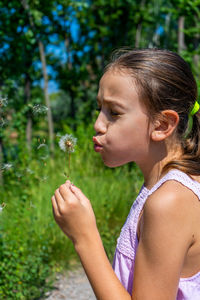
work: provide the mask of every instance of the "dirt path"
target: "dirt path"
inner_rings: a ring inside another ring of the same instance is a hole
[[[51,292],[46,299],[49,300],[78,300],[76,299],[83,300],[96,300],[96,298],[94,294],[87,278],[82,268],[80,267],[75,270],[67,271],[65,275],[59,275],[58,274],[56,283],[54,285],[56,289]]]

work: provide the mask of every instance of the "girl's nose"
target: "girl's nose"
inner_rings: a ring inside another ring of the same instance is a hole
[[[97,134],[104,134],[106,132],[107,128],[107,122],[106,117],[102,111],[101,111],[98,116],[96,121],[94,125],[94,130],[95,130]]]

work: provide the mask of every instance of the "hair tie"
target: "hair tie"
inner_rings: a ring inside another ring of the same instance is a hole
[[[198,112],[200,108],[200,106],[198,102],[199,101],[196,101],[190,113],[188,114],[192,116]]]
[[[190,112],[189,111],[188,118],[188,125],[184,135],[183,138],[186,139],[189,135],[192,130],[193,124],[193,115],[194,115],[199,111],[200,107],[200,106],[197,100],[196,100],[194,105]]]

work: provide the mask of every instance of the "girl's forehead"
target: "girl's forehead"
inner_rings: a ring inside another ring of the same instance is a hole
[[[98,94],[98,98],[102,98],[111,97],[125,99],[133,99],[138,98],[138,90],[136,86],[136,83],[134,79],[129,72],[127,72],[115,69],[112,69],[105,72],[100,81]]]
[[[116,101],[119,105],[119,102],[127,105],[128,106],[137,105],[135,104],[139,102],[139,96],[137,87],[134,81],[134,78],[127,72],[117,72],[107,71],[102,77],[100,81],[99,89],[97,97],[97,101],[100,102],[105,101],[114,103]]]
[[[101,78],[99,85],[100,88],[105,86],[109,86],[111,88],[116,88],[120,85],[127,85],[132,87],[133,89],[135,86],[135,81],[128,70],[123,70],[115,68],[111,68],[106,71]]]

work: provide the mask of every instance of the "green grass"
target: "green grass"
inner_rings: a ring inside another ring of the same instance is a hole
[[[54,158],[44,160],[39,157],[37,153],[32,155],[32,160],[26,151],[22,154],[19,162],[15,164],[14,168],[4,173],[4,185],[0,192],[1,202],[5,202],[6,206],[0,216],[0,257],[1,261],[0,272],[0,299],[39,299],[51,285],[49,279],[54,272],[59,271],[70,266],[77,258],[71,242],[61,231],[53,219],[51,203],[51,198],[56,188],[65,182],[64,172],[68,172],[66,158],[63,152],[57,148]],[[77,186],[81,188],[84,193],[91,201],[96,217],[97,223],[108,256],[111,261],[114,253],[116,241],[133,201],[139,191],[142,181],[142,177],[137,167],[133,164],[128,165],[114,169],[110,169],[104,166],[98,154],[94,153],[92,144],[82,127],[76,132],[79,142],[75,152],[71,157],[71,166],[70,179]]]

